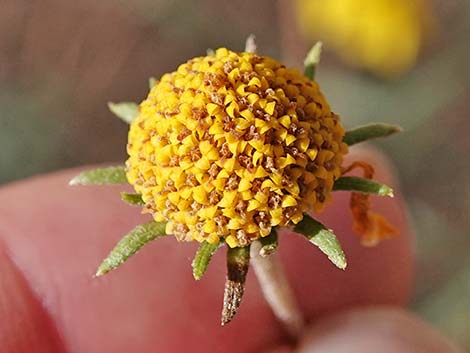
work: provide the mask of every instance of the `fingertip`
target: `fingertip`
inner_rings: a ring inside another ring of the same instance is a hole
[[[2,344],[2,352],[6,353],[11,352],[21,353],[25,352],[50,353],[63,353],[64,349],[58,333],[49,315],[40,302],[17,267],[4,247],[4,243],[0,242],[0,311],[1,315],[0,326],[0,341]]]
[[[292,353],[294,352],[294,348],[287,346],[281,346],[283,347],[278,347],[272,350],[269,350],[264,353]]]
[[[240,352],[257,351],[280,343],[284,337],[255,283],[254,276],[249,273],[243,305],[238,315],[229,326],[222,328],[219,323],[220,308],[222,304],[225,267],[224,255],[222,251],[215,255],[203,279],[195,282],[191,274],[191,261],[197,248],[196,244],[180,243],[173,237],[165,237],[149,244],[138,254],[107,276],[92,278],[100,261],[124,234],[145,221],[138,208],[130,208],[119,199],[120,187],[69,187],[66,182],[79,170],[69,170],[12,184],[1,189],[0,194],[4,202],[0,207],[0,236],[12,253],[25,278],[47,308],[67,349],[84,352],[100,350],[114,352],[144,351],[185,352],[190,347],[192,352],[205,352],[215,346],[220,351]]]
[[[353,310],[326,318],[312,326],[307,332],[300,344],[297,353],[317,353],[321,352],[338,353],[373,353],[377,352],[386,353],[457,353],[461,351],[447,339],[416,317],[400,309],[388,307]]]
[[[379,151],[366,147],[352,148],[345,165],[352,161],[361,160],[374,165],[376,172],[375,179],[395,188],[395,198],[372,196],[371,201],[373,211],[384,215],[399,232],[394,239],[386,240],[373,248],[361,246],[359,237],[352,232],[352,219],[349,208],[350,193],[346,192],[335,192],[332,203],[325,208],[325,212],[314,216],[334,231],[341,243],[347,257],[348,265],[345,271],[341,271],[332,265],[324,255],[302,237],[290,232],[283,234],[280,251],[287,268],[287,272],[306,317],[312,319],[327,313],[361,305],[406,305],[413,287],[414,269],[413,250],[410,231],[407,220],[406,209],[400,191],[395,171],[387,159]]]

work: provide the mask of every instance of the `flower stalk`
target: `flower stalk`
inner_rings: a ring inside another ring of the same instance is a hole
[[[289,283],[277,254],[273,254],[266,256],[261,255],[262,246],[261,241],[256,241],[251,244],[251,263],[261,288],[263,294],[267,302],[270,306],[274,314],[283,325],[288,333],[294,338],[298,338],[304,327],[304,319],[296,300],[292,289]]]

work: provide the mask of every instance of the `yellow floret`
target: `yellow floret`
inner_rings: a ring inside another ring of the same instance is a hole
[[[175,72],[164,75],[152,89],[147,99],[142,103],[139,116],[132,124],[129,132],[127,169],[128,179],[146,203],[145,209],[150,211],[156,220],[168,222],[167,230],[181,240],[218,242],[221,237],[232,247],[244,245],[271,232],[271,227],[298,223],[306,212],[312,209],[320,212],[329,198],[333,183],[341,174],[340,167],[348,146],[342,142],[344,131],[336,114],[332,113],[316,82],[309,80],[296,70],[287,69],[275,60],[250,53],[237,53],[221,48],[212,56],[195,58],[180,66]]]

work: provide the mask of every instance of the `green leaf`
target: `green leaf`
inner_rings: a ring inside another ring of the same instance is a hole
[[[200,280],[204,274],[213,256],[217,250],[220,244],[212,244],[205,242],[200,245],[192,263],[193,275],[196,280]]]
[[[350,146],[367,140],[381,137],[385,137],[402,131],[402,128],[398,126],[382,123],[372,123],[352,129],[352,130],[347,131],[343,139],[343,142]]]
[[[349,176],[344,176],[337,179],[333,187],[333,190],[338,191],[352,191],[382,196],[386,196],[393,197],[393,189],[385,184],[382,184],[372,180],[359,177]]]
[[[222,326],[228,324],[236,314],[240,305],[244,292],[244,285],[249,267],[250,257],[250,246],[244,247],[228,248],[227,255],[227,276],[225,285],[223,307],[221,321]]]
[[[146,204],[145,203],[142,199],[142,195],[140,194],[134,194],[122,192],[120,194],[122,200],[130,205],[137,206],[143,206]]]
[[[347,265],[346,258],[341,246],[334,233],[322,224],[305,213],[303,220],[295,226],[294,231],[305,236],[309,241],[320,249],[328,257],[331,262],[341,269],[345,269]]]
[[[96,272],[96,276],[101,276],[116,268],[127,260],[131,256],[137,252],[141,248],[149,242],[159,237],[166,235],[165,229],[166,225],[164,222],[156,222],[152,221],[138,226],[121,239],[107,257],[103,261]]]
[[[278,246],[278,236],[277,232],[275,228],[273,228],[270,234],[268,236],[258,239],[261,244],[261,248],[259,252],[260,256],[265,257],[269,256],[270,255],[276,251]]]
[[[76,185],[97,185],[120,184],[128,183],[124,166],[113,166],[111,167],[99,168],[83,172],[76,176],[71,180],[70,179],[69,185],[75,186]]]
[[[112,113],[125,122],[129,124],[138,116],[139,112],[139,107],[136,103],[132,102],[125,102],[117,103],[109,102],[108,105],[109,108]]]
[[[322,42],[317,42],[308,52],[304,61],[304,75],[308,78],[312,80],[314,80],[316,71],[316,68],[320,62],[321,55],[322,49]]]
[[[158,82],[158,80],[154,77],[150,77],[149,80],[149,88],[152,89]]]

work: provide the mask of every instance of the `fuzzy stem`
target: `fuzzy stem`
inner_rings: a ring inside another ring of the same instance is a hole
[[[263,293],[268,303],[276,316],[282,323],[290,335],[294,338],[298,338],[304,327],[304,320],[294,296],[293,292],[288,282],[283,269],[279,260],[275,254],[265,257],[260,256],[260,252],[262,245],[258,240],[251,244],[251,252],[250,256],[252,265],[261,287]]]

